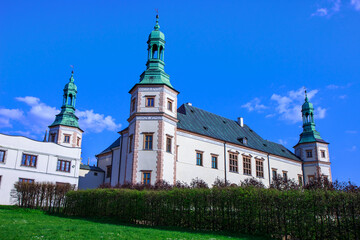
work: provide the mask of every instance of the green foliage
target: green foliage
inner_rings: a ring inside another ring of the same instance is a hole
[[[53,212],[56,211],[58,212],[63,205],[65,200],[65,194],[70,190],[74,190],[75,186],[68,184],[56,184],[47,182],[31,183],[22,182],[18,182],[14,184],[14,188],[12,191],[12,196],[16,201],[17,205],[21,207],[32,208],[38,208],[51,211]]]
[[[68,192],[64,212],[69,215],[87,217],[115,217],[119,222],[139,224],[153,226],[165,226],[180,227],[195,230],[228,231],[237,233],[254,234],[280,238],[284,237],[294,239],[358,239],[360,235],[360,192],[348,192],[335,190],[331,191],[318,189],[314,190],[292,190],[282,191],[275,189],[264,189],[250,186],[245,188],[235,187],[198,188],[194,189],[184,188],[175,188],[165,191],[145,190],[141,191],[126,189],[103,189]]]

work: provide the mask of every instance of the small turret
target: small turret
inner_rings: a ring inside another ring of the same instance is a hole
[[[49,134],[48,141],[67,146],[76,147],[81,147],[81,139],[83,131],[80,128],[78,122],[78,118],[75,114],[75,109],[77,93],[77,87],[74,82],[74,73],[72,70],[70,80],[65,86],[63,90],[63,101],[60,113],[56,115],[54,122],[49,126]]]

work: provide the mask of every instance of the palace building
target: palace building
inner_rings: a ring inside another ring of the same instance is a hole
[[[196,107],[189,102],[178,107],[177,97],[179,93],[170,81],[170,77],[164,70],[165,35],[160,30],[157,15],[155,28],[148,37],[148,58],[145,71],[140,75],[140,81],[130,89],[128,127],[119,132],[120,136],[107,148],[97,155],[98,167],[105,171],[104,182],[113,185],[122,184],[126,182],[152,184],[159,180],[164,180],[173,184],[177,181],[190,182],[195,178],[202,179],[210,185],[218,178],[233,183],[237,183],[251,177],[256,178],[267,186],[271,184],[272,179],[280,175],[285,178],[292,179],[302,184],[306,183],[316,176],[331,177],[328,143],[323,140],[315,128],[313,106],[305,95],[305,102],[302,107],[303,127],[299,142],[294,146],[295,153],[281,145],[264,139],[240,118],[236,121],[226,118]]]

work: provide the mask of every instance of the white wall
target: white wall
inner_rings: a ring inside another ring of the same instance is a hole
[[[81,189],[93,189],[97,188],[103,183],[104,177],[104,172],[96,171],[92,171],[85,169],[80,169],[79,174],[79,184],[78,188]]]
[[[16,182],[21,178],[33,179],[37,182],[42,182],[47,181],[55,183],[57,182],[68,183],[78,185],[79,170],[81,159],[80,160],[81,149],[62,146],[51,142],[41,142],[20,136],[11,136],[0,134],[0,149],[6,152],[5,162],[0,164],[0,174],[1,178],[0,189],[0,204],[11,204],[10,197],[10,192]],[[36,167],[21,166],[21,162],[23,153],[37,156],[37,162]],[[56,171],[58,159],[71,161],[70,172]]]

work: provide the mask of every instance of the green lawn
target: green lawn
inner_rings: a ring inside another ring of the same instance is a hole
[[[265,239],[249,236],[239,235],[235,236],[233,235],[219,234],[207,232],[197,232],[185,231],[180,229],[152,228],[133,225],[120,225],[111,220],[101,220],[72,218],[50,215],[38,210],[21,209],[16,207],[0,206],[0,240],[21,239],[88,239],[145,239],[150,240],[157,239],[178,240],[193,239],[209,239],[213,240],[218,239]]]

